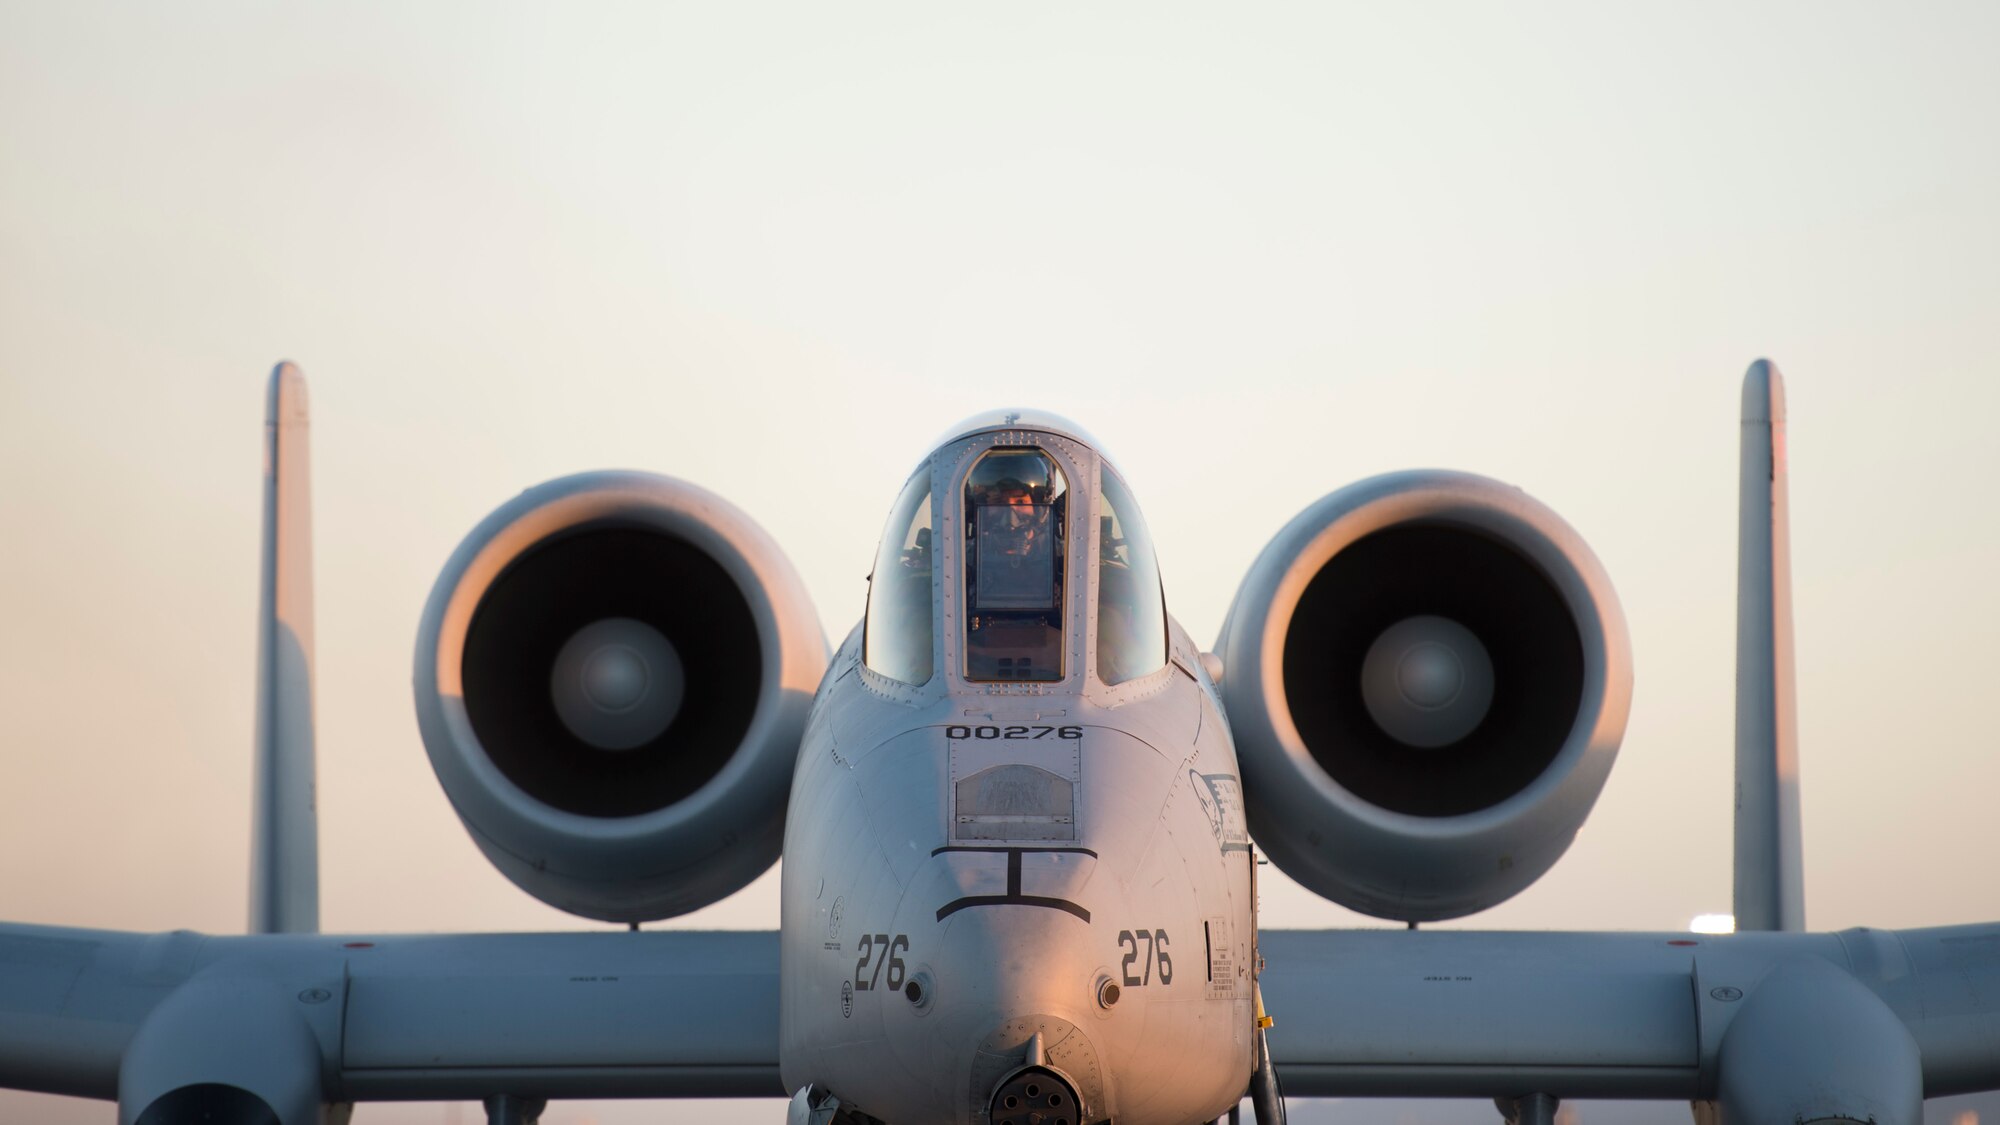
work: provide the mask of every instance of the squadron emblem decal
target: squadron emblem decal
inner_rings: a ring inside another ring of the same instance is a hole
[[[836,897],[827,914],[828,921],[826,937],[823,943],[823,948],[830,951],[838,951],[842,948],[841,937],[841,930],[844,912],[844,897]]]
[[[1206,815],[1222,851],[1248,850],[1249,842],[1239,783],[1235,776],[1226,774],[1204,775],[1191,768],[1188,772],[1191,790]]]

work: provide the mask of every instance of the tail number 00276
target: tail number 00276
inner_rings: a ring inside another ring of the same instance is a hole
[[[946,728],[947,739],[952,741],[969,740],[1037,740],[1051,738],[1062,740],[1075,741],[1082,739],[1082,728],[1078,726],[1015,725],[1011,726],[975,726],[953,725]]]
[[[1170,985],[1173,977],[1173,968],[1168,948],[1169,938],[1164,930],[1124,930],[1119,932],[1117,939],[1125,954],[1121,961],[1123,987],[1145,986],[1152,983],[1156,965],[1159,984]]]
[[[870,990],[883,985],[892,991],[903,988],[906,969],[901,954],[908,951],[910,943],[907,935],[897,934],[893,939],[887,934],[861,934],[858,943],[859,958],[852,983],[856,991]]]

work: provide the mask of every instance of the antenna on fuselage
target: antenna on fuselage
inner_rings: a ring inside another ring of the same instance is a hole
[[[305,380],[296,365],[281,361],[269,376],[264,434],[264,473],[250,887],[249,931],[253,933],[315,933],[319,927],[319,910],[315,773],[313,617],[308,413]]]
[[[1760,358],[1747,371],[1742,392],[1736,686],[1736,744],[1734,912],[1736,930],[1801,931],[1805,928],[1797,747],[1786,452],[1786,413],[1783,380],[1773,364]]]

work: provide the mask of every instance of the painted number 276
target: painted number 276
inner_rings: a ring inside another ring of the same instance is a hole
[[[903,988],[906,968],[900,955],[908,951],[910,942],[906,935],[896,934],[893,939],[887,934],[864,934],[859,937],[858,949],[860,956],[856,966],[853,986],[856,991],[869,990],[882,985],[893,991]],[[883,975],[886,966],[886,981]]]
[[[1125,930],[1118,933],[1119,946],[1126,951],[1122,961],[1122,983],[1126,988],[1152,984],[1156,964],[1159,983],[1170,986],[1173,975],[1173,968],[1168,949],[1169,938],[1165,931]]]

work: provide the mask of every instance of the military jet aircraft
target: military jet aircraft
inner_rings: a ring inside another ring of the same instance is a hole
[[[968,419],[935,444],[895,498],[874,564],[865,618],[832,650],[785,554],[748,516],[695,485],[647,473],[589,472],[529,488],[479,523],[445,564],[421,619],[414,671],[419,729],[439,781],[476,844],[512,882],[546,903],[630,932],[427,936],[319,934],[313,783],[310,542],[304,381],[284,364],[270,382],[251,935],[144,934],[0,925],[0,1086],[117,1100],[120,1123],[337,1121],[368,1100],[483,1099],[492,1122],[532,1121],[550,1097],[783,1096],[791,1125],[1187,1125],[1233,1114],[1247,1092],[1262,1125],[1284,1120],[1283,1094],[1490,1097],[1508,1122],[1547,1125],[1562,1097],[1683,1099],[1703,1122],[1918,1124],[1924,1097],[2000,1087],[2000,925],[1803,933],[1791,668],[1782,382],[1762,361],[1745,378],[1739,614],[1737,934],[1511,934],[1419,929],[1503,902],[1549,870],[1575,837],[1613,765],[1631,698],[1629,643],[1611,582],[1577,533],[1523,491],[1463,472],[1416,471],[1375,477],[1328,494],[1278,531],[1247,573],[1214,649],[1201,649],[1169,614],[1137,495],[1094,439],[1067,420],[1019,410]],[[1408,930],[1282,932],[1257,926],[1259,854],[1317,893]],[[784,856],[779,929],[757,934],[637,931],[733,894]],[[1284,1033],[1269,1036],[1264,994],[1285,997]]]

